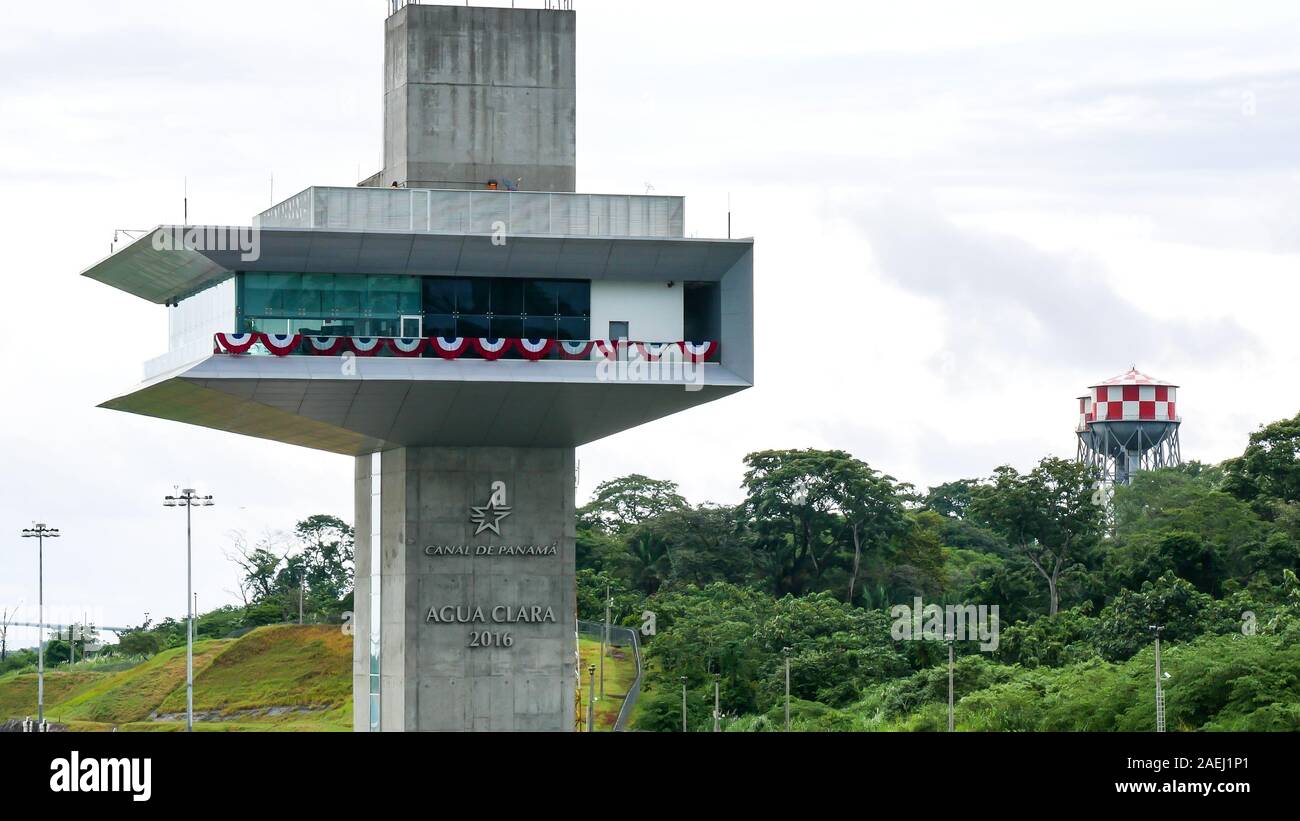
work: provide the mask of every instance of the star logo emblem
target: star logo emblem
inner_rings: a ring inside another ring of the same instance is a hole
[[[512,514],[512,509],[507,506],[499,506],[491,501],[488,505],[471,507],[470,522],[477,525],[474,535],[478,535],[489,530],[498,536],[501,536],[500,525],[501,520]]]
[[[487,506],[471,506],[470,522],[478,526],[473,535],[477,536],[485,531],[490,531],[501,537],[500,524],[501,520],[510,515],[513,509],[507,504],[507,496],[506,483],[502,481],[494,481],[491,486],[491,492]]]

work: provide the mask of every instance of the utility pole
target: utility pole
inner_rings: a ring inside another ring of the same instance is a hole
[[[38,620],[39,628],[38,677],[38,726],[43,730],[44,726],[43,711],[43,685],[45,638],[45,630],[43,618],[43,538],[58,538],[60,534],[58,528],[49,528],[43,523],[35,523],[32,528],[22,530],[22,538],[37,538],[38,542]]]
[[[201,496],[192,488],[182,489],[180,496],[164,496],[164,507],[182,507],[186,508],[187,524],[187,611],[186,694],[187,709],[186,718],[186,732],[193,732],[193,651],[194,629],[194,606],[195,602],[192,589],[192,508],[199,506],[213,506],[212,495]]]
[[[305,567],[300,572],[299,599],[299,624],[301,627],[304,623],[303,607],[305,580]]]

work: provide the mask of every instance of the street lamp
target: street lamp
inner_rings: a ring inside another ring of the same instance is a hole
[[[588,665],[589,679],[589,686],[588,709],[587,732],[595,732],[594,719],[595,687],[595,679],[596,667],[593,663]]]
[[[790,647],[784,647],[782,651],[784,658],[785,698],[785,731],[789,733],[791,724],[790,713],[790,666],[789,655],[792,650]]]
[[[682,685],[682,732],[686,734],[687,730],[687,684],[688,680],[687,676],[681,676],[680,678]]]
[[[193,613],[194,604],[192,588],[192,508],[212,506],[214,504],[212,495],[201,496],[191,487],[182,490],[179,496],[168,495],[164,497],[164,507],[182,507],[186,508],[187,524],[187,633],[186,678],[187,704],[186,729],[188,733],[193,731]]]
[[[714,720],[714,732],[720,732],[720,702],[719,695],[720,673],[714,673],[715,693],[715,702],[713,714]]]
[[[944,636],[948,647],[948,732],[954,732],[954,636],[951,632]]]
[[[44,724],[43,713],[43,684],[45,637],[43,617],[43,538],[56,538],[61,535],[57,528],[49,528],[45,523],[35,523],[32,528],[22,529],[21,534],[23,538],[37,538],[38,542],[38,619],[39,641],[38,666],[38,726],[43,728]]]
[[[1160,633],[1164,629],[1164,625],[1152,625],[1148,627],[1154,634],[1155,691],[1156,725],[1156,732],[1165,732],[1165,717],[1161,661],[1161,654]]]

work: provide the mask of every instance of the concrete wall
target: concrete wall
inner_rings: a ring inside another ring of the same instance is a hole
[[[572,730],[575,716],[576,640],[574,451],[570,448],[405,448],[382,454],[382,613],[382,730]],[[371,507],[370,456],[356,459],[357,538],[354,673],[355,730],[368,730],[368,668],[369,602]],[[504,482],[510,514],[500,520],[501,535],[477,530],[471,519],[472,507],[488,505],[494,482]],[[501,607],[549,608],[554,619],[537,622],[498,622],[492,610]],[[481,607],[486,621],[429,621],[430,608],[460,608],[463,614]],[[555,547],[555,555],[483,555],[482,550],[514,545]],[[474,633],[510,635],[510,646],[472,647]],[[469,545],[471,555],[429,555],[426,548]]]
[[[629,321],[629,338],[634,341],[661,342],[675,342],[683,339],[683,289],[680,282],[670,288],[662,281],[647,282],[594,280],[591,286],[591,338],[605,339],[609,332],[609,321]]]
[[[518,181],[519,190],[573,192],[576,184],[576,18],[574,12],[412,4],[387,19],[385,46],[385,167],[379,183],[386,187],[395,181],[410,187],[451,188],[483,188],[488,179]]]

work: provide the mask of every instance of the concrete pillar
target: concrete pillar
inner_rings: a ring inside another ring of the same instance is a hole
[[[370,730],[370,659],[374,578],[379,580],[380,717],[382,731],[538,730],[565,731],[574,729],[576,673],[575,508],[575,456],[573,448],[413,447],[383,452],[376,496],[371,455],[356,459],[356,573],[354,665],[354,730]],[[377,506],[380,538],[378,574],[371,556]]]

